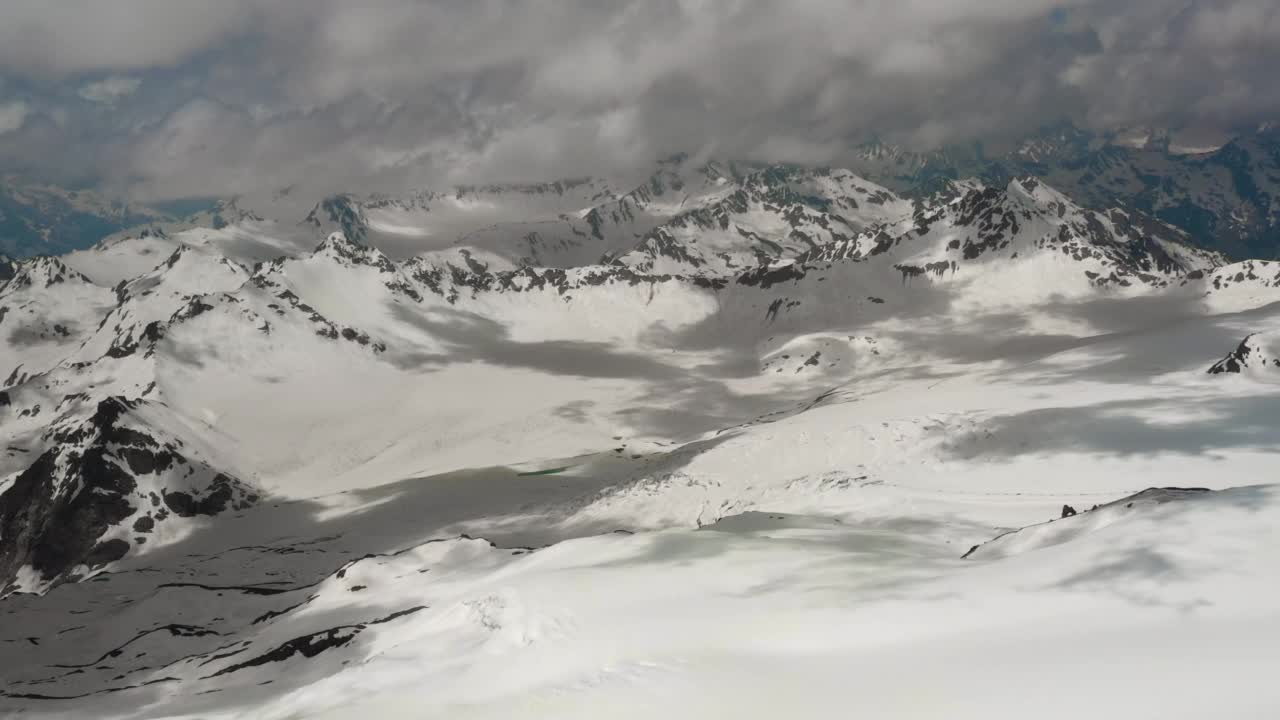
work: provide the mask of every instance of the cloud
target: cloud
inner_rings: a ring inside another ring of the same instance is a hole
[[[16,131],[24,125],[30,110],[28,104],[23,101],[14,101],[0,105],[0,135]]]
[[[7,72],[23,75],[50,76],[146,69],[175,65],[244,31],[255,17],[256,0],[108,0],[6,0],[0,10],[0,64]]]
[[[84,85],[79,89],[78,94],[81,98],[92,102],[111,105],[125,97],[132,95],[141,87],[142,82],[140,78],[115,75],[111,75],[101,80]]]
[[[677,150],[712,148],[723,156],[838,163],[853,145],[872,134],[891,140],[924,146],[1011,135],[1066,117],[1090,126],[1242,127],[1280,116],[1280,87],[1270,79],[1280,65],[1280,11],[1274,0],[9,0],[0,11],[0,72],[57,92],[61,82],[86,90],[119,76],[144,82],[147,89],[113,114],[128,126],[96,126],[96,117],[68,131],[79,135],[77,150],[105,179],[145,195],[251,193],[308,180],[333,190],[622,172]],[[90,136],[109,151],[83,153]]]

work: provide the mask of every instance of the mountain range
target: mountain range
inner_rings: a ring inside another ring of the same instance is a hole
[[[285,223],[330,221],[342,214],[356,222],[362,209],[380,217],[384,231],[426,232],[422,214],[431,210],[430,232],[436,237],[484,246],[486,234],[508,235],[521,223],[528,247],[524,260],[534,265],[556,262],[557,248],[575,245],[575,238],[621,231],[628,239],[649,230],[668,211],[662,203],[711,190],[717,180],[735,179],[764,167],[757,164],[709,161],[694,163],[685,155],[664,160],[646,180],[579,178],[544,183],[454,187],[442,192],[423,190],[394,195],[340,195],[308,201],[292,188],[264,197],[240,197],[147,205],[112,199],[89,190],[69,190],[8,176],[0,186],[0,252],[13,257],[62,253],[87,248],[102,240],[146,225],[177,229],[204,226],[216,228],[252,217]],[[1142,212],[1187,231],[1196,245],[1239,259],[1276,256],[1280,241],[1280,125],[1264,125],[1218,144],[1192,148],[1175,143],[1167,130],[1092,133],[1065,122],[1046,127],[1004,151],[990,152],[980,144],[921,152],[876,141],[857,146],[848,159],[848,170],[912,199],[936,193],[941,181],[977,178],[988,184],[1003,184],[1021,175],[1038,177],[1092,210],[1118,205]],[[501,215],[486,216],[485,208],[501,207]],[[582,217],[562,218],[564,212],[586,212]],[[570,256],[573,263],[597,260]]]
[[[1266,124],[1217,146],[1190,148],[1171,143],[1168,132],[1146,131],[1135,137],[1133,133],[1098,135],[1063,122],[1021,142],[1013,150],[989,157],[980,146],[916,154],[893,146],[868,145],[853,168],[869,178],[896,189],[909,192],[926,186],[935,178],[960,178],[974,176],[994,183],[1025,174],[1039,177],[1087,206],[1097,208],[1117,203],[1147,213],[1184,230],[1202,247],[1218,250],[1236,258],[1275,257],[1280,243],[1280,207],[1277,203],[1277,191],[1280,187],[1280,126]]]
[[[1171,167],[1161,188],[1081,195],[1080,188],[1123,183],[1149,150],[1082,149],[1069,137],[1058,150],[1023,150],[1045,172],[1015,173],[1012,159],[971,174],[885,149],[872,170],[755,166],[674,157],[625,191],[598,180],[459,188],[446,193],[229,200],[178,223],[153,220],[77,251],[4,263],[0,312],[0,711],[16,716],[81,717],[587,717],[609,703],[624,717],[700,713],[774,718],[798,699],[838,714],[855,696],[870,715],[902,717],[919,710],[921,686],[971,690],[977,715],[1016,718],[1027,697],[995,691],[1022,672],[1087,688],[1123,681],[1113,698],[1157,712],[1200,703],[1239,718],[1278,699],[1238,658],[1272,648],[1280,499],[1272,484],[1279,424],[1280,261],[1236,256],[1275,232],[1274,210],[1243,215],[1210,244],[1167,212],[1186,200],[1222,219],[1273,196],[1275,157],[1235,144],[1201,156],[1158,153]],[[1157,638],[1166,652],[1147,672],[1115,680],[1105,664],[1064,658],[1125,658]],[[1088,692],[1051,701],[1043,717],[1076,717],[1091,704]],[[1227,160],[1253,177],[1248,199]],[[1215,676],[1209,688],[1168,678]]]
[[[59,254],[87,247],[116,232],[141,225],[175,218],[156,209],[109,198],[89,189],[71,189],[27,180],[17,176],[7,175],[0,178],[0,254],[18,258],[44,254]]]

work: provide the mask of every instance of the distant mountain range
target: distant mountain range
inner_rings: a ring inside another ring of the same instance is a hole
[[[1192,148],[1175,145],[1165,132],[1102,136],[1065,124],[1047,128],[1009,152],[989,157],[979,146],[918,154],[892,146],[872,144],[863,147],[859,161],[851,169],[872,180],[909,195],[929,189],[937,180],[976,177],[992,184],[1028,174],[1042,179],[1084,205],[1097,209],[1119,204],[1147,213],[1187,231],[1195,244],[1236,257],[1275,258],[1280,251],[1280,126],[1263,125],[1216,148]]]
[[[534,265],[579,264],[599,259],[574,252],[571,248],[596,246],[581,239],[590,237],[625,247],[697,198],[763,167],[723,161],[691,165],[683,155],[665,161],[642,183],[586,178],[540,183],[456,187],[443,191],[413,190],[392,194],[363,195],[358,192],[308,199],[284,191],[271,197],[244,197],[149,206],[109,199],[88,190],[69,190],[8,177],[0,185],[0,253],[17,258],[43,254],[55,255],[89,247],[102,239],[146,225],[172,231],[200,226],[218,229],[246,220],[273,221],[284,225],[333,223],[357,240],[363,231],[405,235],[410,247],[428,232],[436,245],[462,244],[482,247],[519,230],[526,248],[516,261]],[[1265,125],[1216,147],[1180,147],[1162,130],[1099,135],[1065,124],[1044,128],[1006,153],[988,154],[981,145],[955,146],[925,153],[874,141],[860,146],[848,169],[909,199],[937,193],[940,181],[974,178],[997,186],[1024,175],[1040,178],[1087,208],[1100,209],[1119,206],[1137,210],[1187,231],[1193,244],[1238,258],[1273,258],[1280,254],[1280,127]],[[376,218],[372,227],[356,228],[367,216]]]
[[[87,247],[115,232],[140,225],[174,218],[167,213],[151,208],[110,199],[90,190],[76,190],[29,182],[15,176],[7,176],[0,180],[0,254],[19,258],[43,254],[59,254]]]

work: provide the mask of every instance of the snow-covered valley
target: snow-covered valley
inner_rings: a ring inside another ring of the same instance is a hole
[[[952,182],[930,197],[905,199],[847,172],[768,168],[737,177],[711,169],[617,193],[586,184],[545,199],[522,190],[505,210],[496,189],[482,229],[462,228],[459,194],[339,208],[296,226],[247,217],[225,228],[135,234],[77,254],[19,262],[0,298],[0,714],[43,718],[402,718],[637,717],[1274,718],[1280,625],[1280,493],[1273,484],[1280,443],[1280,262],[1233,262],[1191,246],[1185,234],[1129,210],[1091,211],[1033,178],[998,186]],[[520,218],[545,225],[535,239]]]

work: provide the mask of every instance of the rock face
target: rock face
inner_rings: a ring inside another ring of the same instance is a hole
[[[1237,374],[1249,371],[1274,371],[1280,368],[1280,354],[1277,354],[1277,338],[1270,334],[1254,334],[1245,338],[1238,347],[1208,369],[1208,374]]]
[[[146,401],[111,398],[101,401],[91,416],[78,422],[62,422],[49,431],[50,446],[0,496],[0,587],[5,592],[42,589],[57,583],[75,579],[118,560],[160,528],[188,519],[246,507],[259,499],[256,493],[238,480],[184,454],[183,443],[152,430],[135,415]]]

